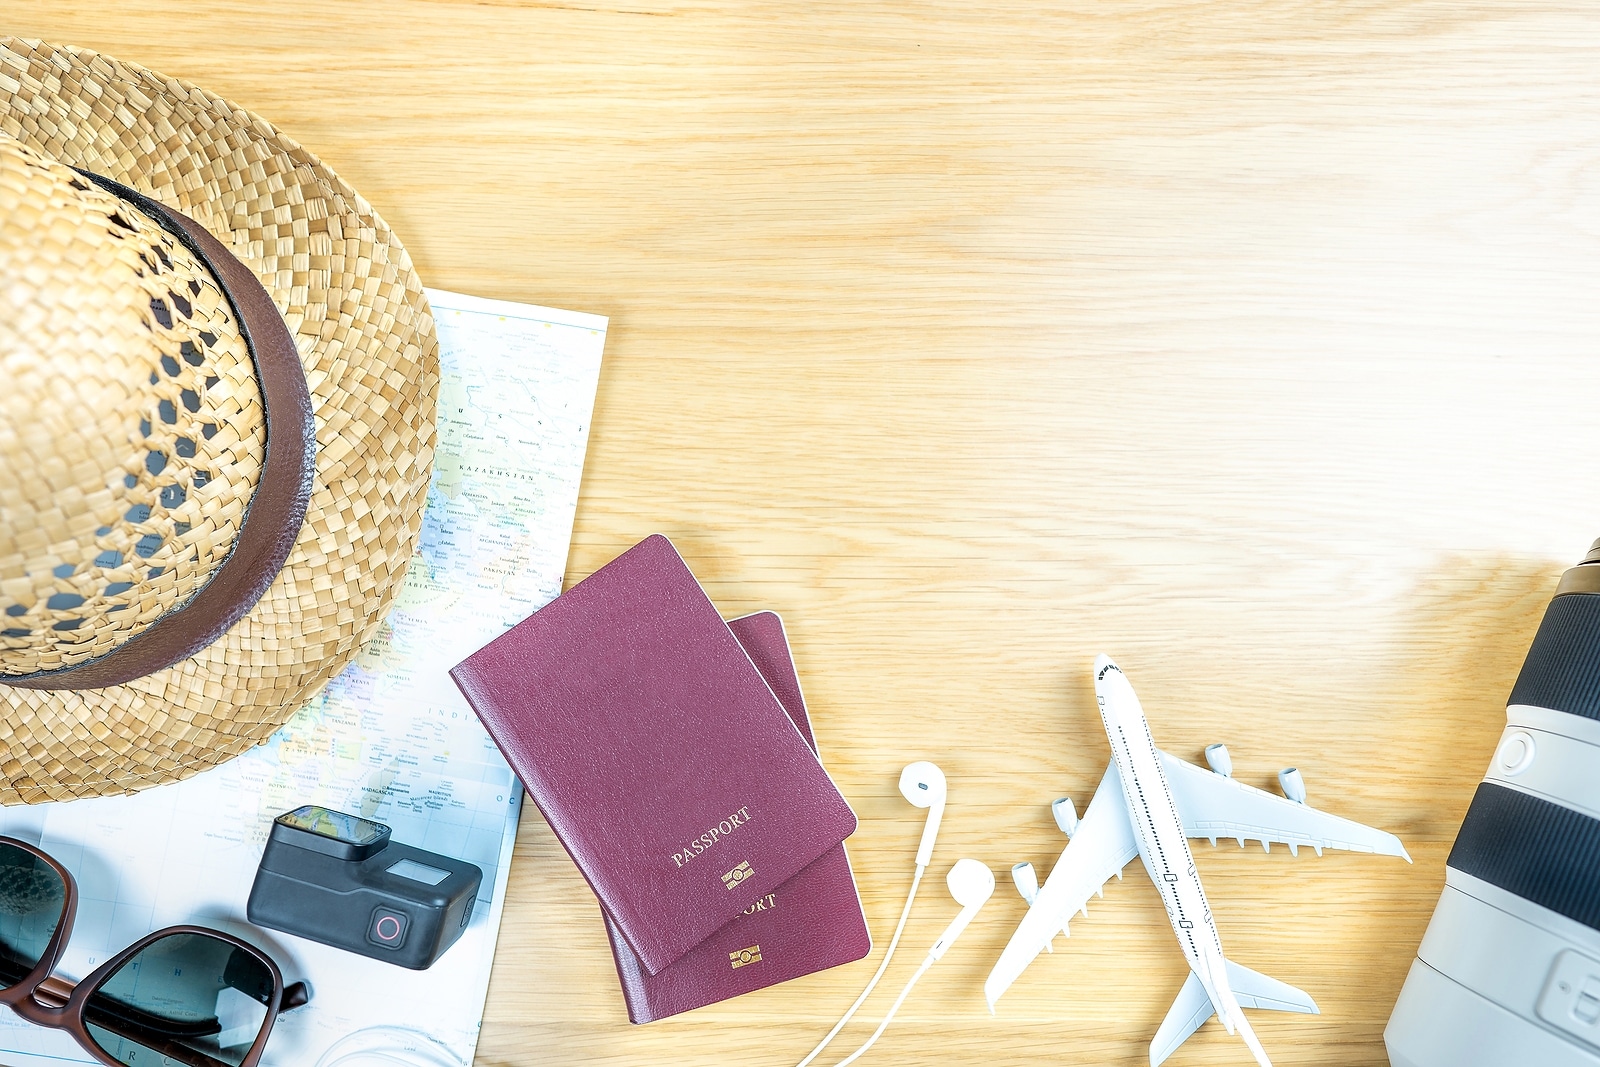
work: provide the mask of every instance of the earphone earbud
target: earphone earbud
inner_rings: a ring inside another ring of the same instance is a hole
[[[856,1012],[879,981],[893,956],[911,909],[924,870],[931,861],[932,852],[946,802],[946,779],[939,767],[928,761],[917,761],[908,765],[902,770],[899,780],[899,791],[914,807],[930,809],[915,857],[915,872],[903,911],[881,962],[865,988],[845,1014],[821,1041],[796,1067],[807,1067],[828,1044]],[[950,941],[960,930],[953,927],[954,933],[948,932]],[[955,881],[950,881],[951,889],[955,893]],[[989,879],[992,892],[994,878]]]
[[[880,1037],[916,983],[950,947],[993,894],[996,883],[992,871],[977,859],[963,858],[956,863],[947,874],[947,884],[952,895],[962,910],[943,932],[867,1041],[835,1067],[846,1067],[859,1059]]]
[[[916,807],[930,809],[914,862],[920,867],[925,867],[931,862],[932,852],[946,802],[946,780],[939,766],[927,761],[918,761],[904,767],[899,780],[899,787],[903,796]]]
[[[991,869],[977,859],[963,858],[952,867],[947,876],[947,885],[953,897],[962,909],[941,935],[929,952],[929,960],[938,960],[965,929],[994,892],[996,881]]]

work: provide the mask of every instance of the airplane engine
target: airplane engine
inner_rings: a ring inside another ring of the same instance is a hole
[[[1299,804],[1305,804],[1307,795],[1305,784],[1300,771],[1296,768],[1287,768],[1279,773],[1278,779],[1284,795],[1287,799]]]
[[[1039,885],[1034,867],[1029,861],[1014,865],[1011,869],[1012,878],[1020,895],[1031,908],[1037,896]]]
[[[1051,812],[1058,826],[1069,839],[1075,834],[1079,821],[1072,799],[1064,797],[1053,802],[1051,806]]]
[[[1225,777],[1231,777],[1232,767],[1231,758],[1226,745],[1218,743],[1207,746],[1204,751],[1205,760],[1214,772]]]

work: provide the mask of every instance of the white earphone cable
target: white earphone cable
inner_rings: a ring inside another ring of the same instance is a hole
[[[882,961],[866,987],[845,1014],[819,1043],[796,1067],[806,1067],[814,1060],[849,1021],[871,992],[887,968],[908,918],[924,868],[920,863],[916,868],[912,884],[903,910]]]
[[[347,1034],[327,1049],[317,1061],[317,1067],[375,1067],[380,1064],[386,1067],[461,1067],[461,1059],[453,1052],[425,1033],[400,1026],[378,1025]]]
[[[867,1051],[884,1031],[913,987],[920,978],[935,963],[935,958],[930,954],[924,961],[905,986],[878,1027],[864,1044],[845,1059],[839,1062],[835,1067],[846,1067],[854,1062]]]

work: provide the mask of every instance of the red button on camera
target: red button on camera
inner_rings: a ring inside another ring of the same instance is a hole
[[[374,910],[367,934],[368,941],[385,948],[398,949],[403,945],[409,924],[409,918],[405,913],[381,907]]]

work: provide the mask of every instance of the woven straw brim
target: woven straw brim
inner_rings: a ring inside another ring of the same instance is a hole
[[[257,273],[294,335],[311,392],[318,448],[314,491],[304,525],[282,571],[256,607],[221,638],[187,661],[124,685],[99,690],[41,691],[0,687],[0,803],[36,802],[129,792],[181,778],[229,759],[268,737],[344,666],[385,617],[415,546],[431,467],[438,377],[437,340],[421,286],[404,249],[371,207],[316,157],[260,119],[199,88],[87,50],[0,38],[0,130],[64,163],[110,177],[185,213],[203,225]]]

